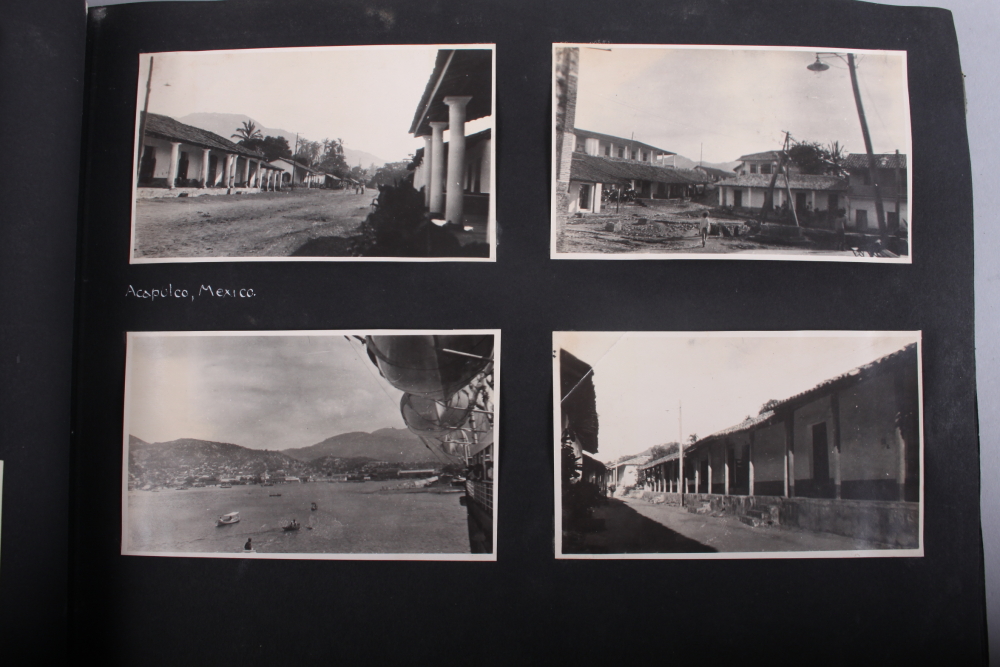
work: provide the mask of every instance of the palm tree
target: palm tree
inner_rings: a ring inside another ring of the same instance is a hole
[[[231,138],[238,138],[240,144],[253,139],[263,139],[263,135],[252,120],[243,122],[243,127],[237,129],[235,133],[231,135]]]
[[[826,149],[829,156],[829,160],[832,164],[837,175],[841,175],[844,171],[842,166],[846,156],[846,152],[843,146],[837,141],[832,141]]]

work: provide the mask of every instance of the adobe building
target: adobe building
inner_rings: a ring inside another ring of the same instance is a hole
[[[137,198],[176,196],[196,196],[202,194],[227,194],[281,189],[281,169],[267,162],[262,155],[211,132],[182,123],[164,115],[141,112],[143,123],[142,148],[138,165]]]
[[[654,494],[666,494],[665,502],[688,505],[690,511],[718,512],[736,515],[750,525],[766,523],[851,536],[898,548],[919,547],[919,504],[921,496],[921,436],[917,344],[913,344],[781,401],[769,401],[757,416],[701,439],[678,452],[640,466],[640,487]]]

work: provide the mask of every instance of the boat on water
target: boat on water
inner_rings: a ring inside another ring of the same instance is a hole
[[[311,511],[316,511],[318,508],[317,504],[314,502],[312,502],[311,505]]]
[[[221,526],[228,525],[236,523],[240,521],[240,516],[239,512],[232,512],[219,516],[217,520],[217,526]]]
[[[281,526],[283,531],[296,531],[300,529],[300,524],[294,519],[286,522],[283,522]]]
[[[227,483],[224,483],[219,485],[219,488],[232,488],[232,485]]]

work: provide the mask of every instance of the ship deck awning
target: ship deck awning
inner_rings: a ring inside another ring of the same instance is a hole
[[[472,98],[466,107],[466,122],[492,115],[493,50],[489,49],[443,49],[438,52],[435,66],[416,110],[409,132],[417,137],[432,135],[431,122],[449,122],[449,108],[443,99],[453,96],[468,96]]]

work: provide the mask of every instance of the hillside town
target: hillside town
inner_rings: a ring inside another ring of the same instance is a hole
[[[172,61],[213,58],[213,54],[154,54],[145,61],[140,84],[147,92],[137,116],[133,262],[174,258],[299,257],[449,257],[490,258],[492,238],[492,49],[423,49],[433,59],[422,97],[412,99],[397,115],[412,109],[412,124],[385,129],[366,126],[368,119],[351,119],[352,126],[324,125],[325,131],[375,137],[393,134],[405,153],[388,162],[341,138],[308,139],[305,134],[264,126],[253,118],[254,109],[275,109],[269,122],[294,125],[297,118],[312,117],[296,104],[275,105],[260,93],[239,92],[240,113],[198,112],[176,117],[156,111],[187,89],[197,91],[205,82],[183,78]],[[305,53],[294,62],[336,58],[329,62],[348,63],[361,56],[330,49],[328,54]],[[263,58],[263,52],[249,51],[244,59]],[[272,94],[282,89],[279,82],[272,85]],[[465,135],[469,122],[475,130]]]
[[[154,491],[173,488],[296,483],[412,479],[449,474],[454,477],[461,476],[462,466],[451,463],[444,464],[429,453],[421,460],[379,460],[363,456],[339,456],[329,455],[311,459],[297,459],[283,452],[254,450],[231,444],[188,439],[163,443],[147,443],[131,436],[129,449],[128,490]],[[423,451],[423,445],[414,437],[415,447]]]
[[[727,162],[711,163],[684,157],[669,146],[598,131],[604,127],[581,126],[578,117],[586,111],[609,126],[626,125],[636,106],[621,109],[598,101],[581,101],[581,47],[556,47],[554,253],[559,254],[667,253],[704,254],[791,254],[853,258],[897,259],[909,255],[908,144],[892,146],[892,152],[874,152],[860,94],[854,89],[866,152],[848,152],[843,136],[798,136],[788,132],[777,133],[777,145],[757,142],[755,151],[727,154],[726,143],[734,143],[727,127],[691,131],[686,143],[711,141]],[[811,53],[789,54],[802,60],[801,78],[830,67],[819,58],[809,66]],[[670,126],[650,111],[644,134],[670,134]],[[625,64],[634,51],[609,49],[599,57],[620,57]],[[821,121],[802,123],[803,131],[824,131]],[[823,54],[826,60],[844,59],[843,54]],[[846,54],[855,80],[853,54]],[[737,111],[731,122],[744,122]],[[782,128],[792,117],[779,119]],[[786,103],[778,96],[773,105]]]

